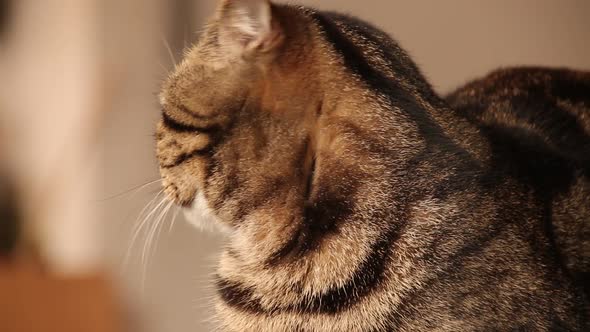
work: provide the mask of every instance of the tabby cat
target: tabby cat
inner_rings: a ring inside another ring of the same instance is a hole
[[[590,73],[535,68],[502,70],[458,90],[445,100],[436,94],[407,54],[387,34],[356,18],[299,6],[273,4],[266,0],[222,0],[218,11],[201,38],[165,83],[161,96],[163,115],[157,127],[157,154],[166,194],[185,209],[191,219],[222,225],[228,232],[228,243],[222,255],[216,277],[216,316],[220,330],[241,332],[316,331],[581,331],[589,329],[588,280],[590,253]]]

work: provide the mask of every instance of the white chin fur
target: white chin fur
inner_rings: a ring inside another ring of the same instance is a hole
[[[214,214],[202,192],[199,192],[195,198],[191,207],[182,209],[186,220],[190,224],[203,230],[226,233],[230,233],[230,228],[219,221],[217,217]]]

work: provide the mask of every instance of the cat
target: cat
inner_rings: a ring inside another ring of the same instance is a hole
[[[444,99],[436,93],[407,54],[387,34],[354,17],[298,6],[277,4],[264,0],[224,0],[200,39],[164,83],[160,99],[163,110],[156,131],[156,151],[166,195],[194,218],[224,226],[228,238],[216,275],[216,321],[221,331],[479,331],[483,330],[588,331],[589,306],[587,296],[589,204],[590,74],[542,69],[516,69],[503,71],[467,85]]]

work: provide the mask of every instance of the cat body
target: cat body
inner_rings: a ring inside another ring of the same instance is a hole
[[[580,287],[590,296],[590,73],[563,69],[530,67],[498,70],[481,79],[470,83],[449,95],[447,99],[454,110],[477,126],[488,141],[492,151],[492,162],[489,167],[496,168],[525,184],[545,212],[546,231],[559,259]]]
[[[484,114],[501,114],[494,101],[487,102],[482,82],[461,89],[444,100],[435,93],[406,53],[388,35],[355,18],[296,6],[277,5],[261,0],[224,1],[202,38],[165,83],[161,97],[164,116],[157,129],[157,153],[166,194],[178,204],[229,229],[228,243],[221,257],[216,279],[217,295],[215,303],[219,328],[224,331],[394,331],[566,330],[581,331],[588,328],[588,309],[583,278],[588,266],[588,240],[580,233],[588,231],[588,154],[588,103],[587,74],[570,73],[580,82],[579,101],[566,96],[557,112],[567,111],[581,123],[577,136],[562,141],[560,134],[569,132],[569,128],[547,135],[551,125],[538,127],[545,140],[528,139],[529,131],[506,138],[500,133],[508,119],[499,115],[488,121]],[[528,172],[563,171],[554,181],[541,181],[549,175]],[[521,134],[534,148],[517,144]],[[513,99],[506,95],[504,104],[509,111]],[[526,158],[550,165],[540,168]],[[516,84],[510,88],[527,90],[529,86]],[[504,91],[502,84],[493,91]]]

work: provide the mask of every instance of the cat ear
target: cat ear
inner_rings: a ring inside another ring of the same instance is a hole
[[[225,48],[235,53],[243,53],[256,51],[261,52],[269,51],[278,44],[281,38],[281,30],[279,26],[272,16],[272,6],[269,0],[224,0],[219,11],[219,31],[220,45]]]

